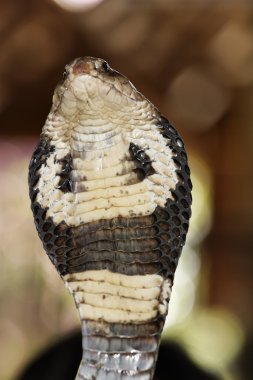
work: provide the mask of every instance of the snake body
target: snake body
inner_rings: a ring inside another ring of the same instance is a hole
[[[63,79],[54,92],[53,104],[32,157],[29,168],[29,186],[32,209],[37,230],[49,257],[74,297],[81,318],[83,341],[83,357],[76,379],[141,380],[152,379],[162,330],[167,312],[174,275],[188,229],[191,203],[191,189],[190,172],[182,139],[166,118],[122,75],[113,69],[103,60],[90,57],[76,59],[67,66]]]

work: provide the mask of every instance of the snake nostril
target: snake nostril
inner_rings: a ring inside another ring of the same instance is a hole
[[[92,69],[92,65],[88,62],[83,60],[78,60],[73,66],[72,71],[74,75],[83,74],[89,74]]]

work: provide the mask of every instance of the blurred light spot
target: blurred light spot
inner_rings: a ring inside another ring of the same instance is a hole
[[[175,122],[175,124],[182,125],[187,129],[203,132],[213,127],[222,117],[227,111],[231,101],[231,95],[229,90],[220,82],[218,77],[208,68],[203,65],[193,65],[195,66],[185,68],[174,78],[168,90],[165,100],[165,106],[170,109],[170,114]]]
[[[191,246],[195,246],[201,243],[207,235],[211,227],[212,221],[212,188],[213,188],[210,170],[205,162],[197,155],[191,154],[189,159],[191,168],[191,177],[193,185],[192,196],[193,200],[192,205],[192,216],[190,222],[189,232],[187,237],[187,241]]]
[[[140,14],[132,12],[128,17],[121,20],[115,25],[111,31],[114,37],[110,39],[106,38],[106,42],[110,51],[119,54],[126,54],[126,52],[134,51],[136,49],[141,47],[146,39],[152,24],[152,20],[149,16],[144,17]]]
[[[197,363],[204,367],[213,370],[218,370],[222,373],[224,373],[241,349],[245,339],[244,333],[238,319],[231,313],[223,309],[216,309],[206,308],[194,313],[182,330],[180,335],[180,339],[189,353]]]
[[[241,25],[233,21],[232,21],[225,24],[223,28],[212,39],[209,46],[209,54],[212,59],[222,70],[223,79],[227,80],[230,84],[243,86],[251,84],[253,81],[253,43],[252,28],[246,27],[245,25]]]
[[[199,271],[200,265],[200,261],[198,255],[188,246],[186,246],[176,272],[175,280],[173,288],[171,300],[170,300],[168,316],[166,320],[166,327],[182,323],[189,315],[192,311],[194,306],[195,301],[196,285],[196,277]]]
[[[46,12],[41,12],[39,17],[27,17],[25,22],[19,23],[8,36],[5,42],[4,54],[2,54],[0,65],[0,69],[4,74],[6,84],[13,84],[13,91],[17,92],[17,82],[24,83],[37,81],[47,70],[51,70],[58,62],[62,62],[63,58],[70,47],[70,38],[66,28],[62,31],[62,23],[57,19],[47,16]],[[59,42],[59,37],[64,41],[64,49]],[[1,92],[1,84],[0,89]]]
[[[52,0],[56,3],[61,7],[69,11],[80,11],[88,8],[92,8],[94,7],[103,1],[104,0]]]
[[[0,326],[1,346],[5,347],[1,352],[1,379],[10,379],[9,375],[10,371],[10,364],[15,371],[21,364],[24,359],[25,355],[25,350],[26,338],[21,328],[12,320],[12,316],[9,316],[9,318],[0,318]],[[9,361],[11,357],[11,362]]]

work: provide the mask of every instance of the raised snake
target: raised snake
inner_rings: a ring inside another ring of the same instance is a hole
[[[175,129],[156,107],[139,92],[126,77],[111,68],[104,59],[86,57],[76,59],[66,67],[62,80],[55,89],[52,107],[42,130],[39,142],[32,156],[29,168],[29,190],[36,228],[45,250],[73,296],[80,315],[83,339],[83,355],[76,379],[95,380],[149,380],[153,378],[161,334],[167,313],[174,275],[188,229],[191,212],[191,189],[190,172],[183,141]]]

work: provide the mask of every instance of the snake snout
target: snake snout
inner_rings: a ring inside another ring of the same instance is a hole
[[[91,62],[85,57],[84,58],[80,58],[74,62],[72,69],[73,74],[75,75],[86,74],[90,74],[90,73],[93,68],[93,66]]]

